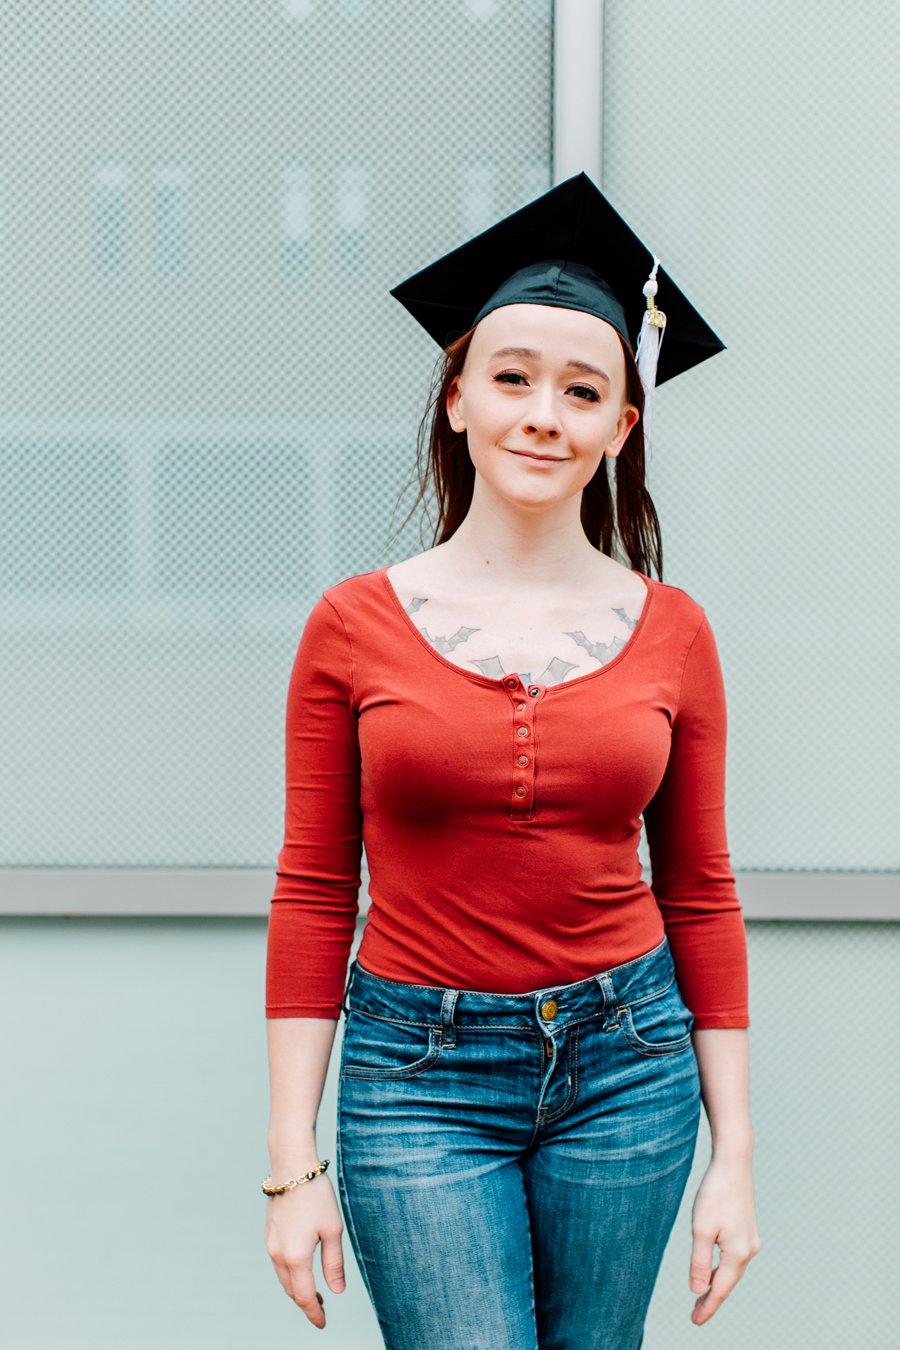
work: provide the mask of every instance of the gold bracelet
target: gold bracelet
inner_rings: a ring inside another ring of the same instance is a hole
[[[280,1186],[272,1185],[272,1174],[267,1175],[262,1184],[263,1193],[270,1196],[282,1193],[287,1190],[293,1190],[298,1186],[313,1180],[319,1175],[325,1172],[330,1164],[330,1160],[326,1159],[315,1168],[299,1178],[291,1178]]]

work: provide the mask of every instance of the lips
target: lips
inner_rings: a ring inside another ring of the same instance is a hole
[[[538,455],[531,452],[522,452],[511,450],[509,452],[522,457],[543,461],[556,462],[561,462],[561,457],[557,457],[545,455]]]

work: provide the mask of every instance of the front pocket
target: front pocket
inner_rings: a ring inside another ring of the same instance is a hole
[[[341,1078],[366,1078],[403,1079],[421,1074],[440,1058],[442,1047],[442,1031],[440,1027],[382,1018],[351,1008],[346,1017],[341,1053],[340,1074]]]
[[[692,1044],[693,1015],[684,1002],[676,981],[673,979],[668,986],[644,999],[635,1001],[618,1009],[620,1027],[625,1038],[633,1049],[644,1055],[663,1055],[674,1054],[687,1050]]]

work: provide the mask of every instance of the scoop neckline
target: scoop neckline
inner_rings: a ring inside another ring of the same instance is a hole
[[[519,671],[508,672],[499,678],[488,677],[474,671],[467,670],[449,661],[426,640],[405,609],[387,573],[392,564],[388,564],[377,570],[393,606],[405,626],[428,653],[443,666],[458,675],[482,686],[498,689],[506,689],[505,681],[514,676],[527,688]],[[624,645],[612,659],[597,669],[555,684],[545,685],[532,679],[527,685],[542,689],[545,696],[555,691],[573,687],[603,675],[621,663],[634,647],[645,627],[656,591],[656,583],[654,579],[635,569],[628,569],[643,581],[647,593],[635,626]]]

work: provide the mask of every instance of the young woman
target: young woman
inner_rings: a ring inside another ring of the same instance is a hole
[[[694,1203],[689,1276],[696,1324],[709,1320],[759,1249],[751,1173],[746,938],[724,827],[726,701],[714,637],[703,607],[682,589],[662,582],[658,523],[644,480],[645,393],[723,346],[661,270],[651,269],[670,331],[653,364],[636,365],[637,331],[656,311],[648,254],[586,176],[579,174],[393,291],[440,342],[444,355],[431,432],[428,472],[440,513],[434,548],[330,586],[309,613],[287,693],[287,821],[270,918],[266,1002],[272,1092],[266,1245],[284,1289],[320,1328],[326,1323],[311,1264],[318,1243],[327,1287],[344,1289],[341,1212],[314,1133],[337,1021],[346,1014],[339,1069],[337,1179],[346,1228],[388,1350],[638,1350],[654,1285],[692,1166],[702,1102],[710,1123],[713,1152]],[[371,909],[350,977],[363,843],[370,876]],[[648,885],[636,853],[643,821],[653,873]]]

